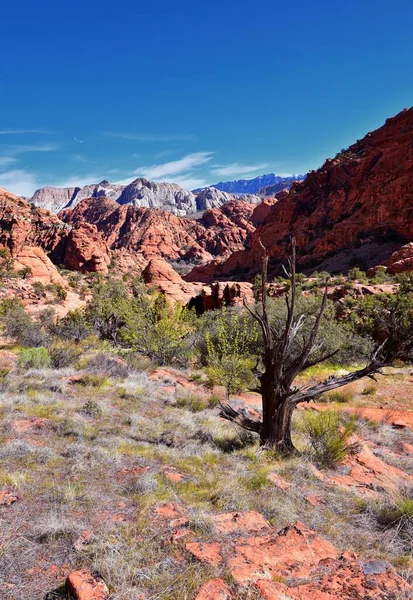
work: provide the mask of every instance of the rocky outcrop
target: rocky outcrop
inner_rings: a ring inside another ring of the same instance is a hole
[[[98,232],[95,226],[87,223],[78,223],[76,227],[64,223],[55,215],[44,209],[40,209],[30,205],[24,200],[13,195],[4,190],[0,190],[0,246],[7,248],[10,252],[15,270],[29,269],[28,276],[33,279],[47,283],[59,283],[63,285],[64,281],[53,264],[63,264],[66,268],[87,272],[91,271],[105,273],[110,260],[110,252],[106,243]]]
[[[45,253],[43,249],[37,246],[24,246],[14,253],[13,258],[13,268],[15,271],[28,270],[27,275],[31,281],[38,281],[44,284],[54,283],[62,285],[65,285],[65,281],[58,271],[56,267],[51,261]]]
[[[69,269],[84,272],[94,272],[104,274],[108,272],[108,267],[111,260],[109,247],[98,232],[95,226],[88,223],[79,223],[76,227],[71,230],[67,238],[66,246],[63,261],[63,265]]]
[[[148,285],[155,288],[166,295],[172,301],[178,301],[185,305],[189,303],[191,299],[199,295],[202,290],[202,284],[185,283],[179,275],[164,259],[159,258],[157,259],[152,259],[145,268],[142,273],[143,281]]]
[[[226,257],[236,250],[243,248],[245,241],[255,228],[250,219],[255,206],[242,200],[234,200],[224,204],[221,208],[209,209],[198,219],[183,218],[162,210],[135,207],[129,204],[121,206],[109,199],[90,198],[81,202],[72,210],[62,211],[59,216],[67,223],[74,224],[86,222],[94,224],[112,249],[117,250],[122,248],[134,253],[138,252],[146,258],[159,257],[189,261],[206,262],[215,256]]]
[[[241,304],[245,301],[249,304],[254,304],[254,296],[251,283],[222,282],[207,286],[197,283],[192,283],[184,281],[180,275],[162,258],[151,259],[141,274],[145,283],[163,293],[173,302],[179,302],[185,306],[194,307],[199,313],[209,310],[214,310],[226,306],[232,306]]]
[[[367,257],[365,269],[378,263],[377,257],[364,251],[373,243],[379,243],[384,249],[387,242],[397,242],[401,246],[413,238],[413,107],[386,121],[384,125],[332,159],[328,159],[319,170],[309,173],[303,183],[293,185],[289,195],[279,200],[271,209],[264,222],[253,234],[246,250],[234,254],[222,265],[218,265],[213,276],[225,279],[229,276],[250,278],[260,269],[261,255],[259,238],[268,250],[271,261],[270,266],[275,272],[286,256],[290,235],[296,236],[300,269],[310,269],[327,257],[344,252],[349,256]],[[209,281],[210,272],[204,276],[199,270],[197,274],[200,281]],[[392,245],[388,253],[388,258],[395,249]],[[341,270],[338,263],[335,270]]]
[[[376,272],[378,267],[383,266],[388,273],[393,274],[397,274],[397,273],[413,271],[413,242],[409,242],[409,243],[403,246],[398,250],[392,253],[389,259],[383,265],[379,265],[370,270],[370,274],[372,275]]]
[[[413,591],[411,586],[397,574],[391,565],[385,560],[364,560],[356,554],[348,551],[340,552],[333,545],[300,522],[296,522],[276,533],[259,513],[249,512],[216,514],[212,525],[213,539],[206,542],[191,541],[185,544],[185,550],[200,562],[228,572],[240,593],[254,590],[262,600],[328,600],[362,600],[366,598],[381,600],[385,598],[408,597]],[[230,590],[221,579],[212,579],[199,590],[198,600],[207,599],[233,598]]]

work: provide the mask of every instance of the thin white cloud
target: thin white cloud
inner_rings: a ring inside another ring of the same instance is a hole
[[[143,142],[149,143],[158,142],[165,142],[188,141],[196,141],[199,139],[193,134],[185,134],[167,135],[147,133],[139,133],[117,132],[103,132],[102,135],[109,137],[115,138],[119,138],[127,140]]]
[[[17,159],[12,157],[4,156],[0,156],[0,169],[8,168],[10,165],[18,161],[17,160]]]
[[[32,134],[49,135],[53,135],[56,133],[54,132],[49,130],[39,129],[2,129],[4,130],[0,130],[0,135],[11,135]]]
[[[213,154],[212,152],[197,152],[185,156],[178,160],[156,165],[140,167],[133,172],[137,175],[145,177],[154,180],[158,180],[169,177],[185,174],[185,178],[187,178],[186,174],[197,167],[204,165],[211,161]]]
[[[203,188],[208,186],[207,180],[200,178],[188,178],[182,177],[184,178],[173,178],[172,182],[178,184],[183,188],[190,191],[196,188]]]
[[[76,156],[75,154],[72,158],[73,161],[81,163],[85,163],[89,161],[87,159],[85,156],[78,154]]]
[[[83,187],[83,186],[96,184],[102,181],[105,178],[94,174],[88,174],[90,175],[78,176],[75,175],[63,180],[57,182],[53,187],[59,187],[57,188],[66,187]]]
[[[3,173],[0,173],[0,187],[5,189],[19,196],[31,197],[36,189],[40,187],[35,175],[27,171],[20,169],[14,169],[16,170],[7,171]]]
[[[36,152],[52,152],[57,150],[57,146],[52,144],[35,144],[31,145],[12,145],[8,146],[7,151],[8,155],[15,156],[21,154]]]
[[[215,175],[224,177],[227,176],[245,175],[252,174],[258,171],[261,171],[269,166],[268,163],[264,163],[252,165],[244,165],[237,163],[233,163],[225,165],[214,165],[211,172]]]

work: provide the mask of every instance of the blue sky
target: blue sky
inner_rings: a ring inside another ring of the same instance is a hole
[[[407,0],[348,0],[339,4],[322,0],[254,1],[212,0],[208,2],[153,0],[149,2],[136,1],[74,0],[67,3],[38,0],[17,0],[1,4],[0,13],[1,60],[0,65],[0,186],[26,196],[42,185],[78,185],[105,179],[126,182],[143,175],[155,180],[175,181],[189,188],[219,181],[271,172],[282,174],[305,172],[383,123],[386,118],[413,104],[413,43],[412,39],[413,3]]]

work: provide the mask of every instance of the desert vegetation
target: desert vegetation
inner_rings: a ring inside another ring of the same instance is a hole
[[[209,581],[219,580],[234,598],[263,598],[254,579],[245,583],[229,564],[212,552],[220,545],[223,555],[237,552],[239,535],[248,545],[248,519],[277,531],[299,521],[339,549],[358,553],[366,560],[386,560],[408,581],[412,566],[413,520],[410,494],[413,487],[413,422],[399,426],[408,404],[406,397],[410,375],[407,354],[399,355],[399,330],[409,341],[413,293],[409,277],[400,283],[400,294],[363,297],[336,305],[324,292],[325,285],[309,287],[305,278],[284,278],[287,298],[266,298],[264,276],[256,307],[230,307],[198,315],[136,281],[108,277],[89,278],[89,303],[58,319],[51,308],[33,318],[18,300],[3,300],[0,305],[2,335],[0,386],[0,494],[0,591],[6,600],[68,598],[64,582],[69,572],[86,569],[100,574],[114,600],[131,600],[136,598],[193,599]],[[259,434],[267,408],[259,384],[268,362],[268,330],[270,326],[275,349],[280,352],[287,328],[297,334],[289,339],[287,357],[272,364],[295,369],[293,394],[307,394],[305,407],[290,412],[288,433],[293,453]],[[238,513],[246,521],[233,534],[221,533],[221,521]],[[358,376],[375,374],[380,367],[387,375],[376,382]],[[277,586],[289,583],[273,572]],[[315,347],[303,358],[310,341]],[[387,359],[384,342],[392,346]],[[204,557],[197,544],[208,551]]]

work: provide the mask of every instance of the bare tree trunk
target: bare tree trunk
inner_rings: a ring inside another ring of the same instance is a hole
[[[261,387],[263,414],[262,427],[260,431],[260,439],[261,445],[268,449],[272,449],[283,454],[289,454],[295,450],[291,437],[291,420],[295,405],[290,402],[290,398],[286,396],[275,382],[273,377],[266,372],[261,378]]]

